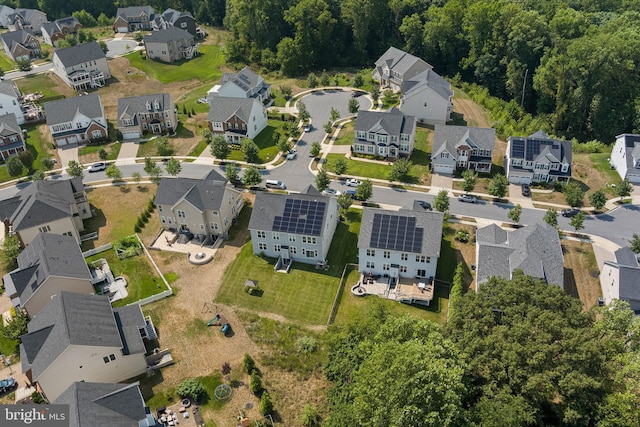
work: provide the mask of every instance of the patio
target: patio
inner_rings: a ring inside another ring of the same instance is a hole
[[[196,235],[190,240],[185,240],[186,235],[164,230],[163,230],[152,243],[148,248],[164,251],[169,251],[187,254],[189,262],[196,265],[206,264],[212,260],[215,254],[222,243],[223,239],[219,238],[211,245],[206,245],[207,241],[198,239]]]
[[[428,306],[434,297],[435,283],[434,278],[429,279],[423,278],[419,279],[405,278],[397,278],[373,276],[369,276],[361,274],[358,283],[351,288],[351,292],[356,296],[375,295],[381,298],[389,299],[408,304],[416,304]]]

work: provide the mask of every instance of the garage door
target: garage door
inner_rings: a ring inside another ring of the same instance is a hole
[[[454,171],[454,169],[453,165],[434,165],[434,172],[440,174],[452,175]]]
[[[66,138],[63,137],[63,138],[56,139],[55,142],[58,147],[65,146],[67,145],[67,141]]]
[[[122,33],[127,33],[128,31],[128,27],[126,26],[122,26],[124,27],[117,27],[117,32]]]
[[[73,135],[74,136],[68,136],[67,139],[67,143],[69,144],[73,144],[78,142],[78,140],[77,136]]]
[[[140,136],[139,132],[135,132],[131,131],[132,132],[123,132],[123,139],[132,139],[139,138]]]
[[[532,179],[528,176],[510,175],[508,178],[509,182],[513,184],[530,184]]]

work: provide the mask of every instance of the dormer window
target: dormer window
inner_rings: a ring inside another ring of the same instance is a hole
[[[152,110],[151,105],[151,104],[148,100],[146,103],[146,107],[148,111],[151,111]]]
[[[156,100],[154,104],[154,108],[157,110],[161,109],[160,108],[160,105],[158,100]]]

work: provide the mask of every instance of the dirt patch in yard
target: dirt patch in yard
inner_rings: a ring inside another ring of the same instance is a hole
[[[489,115],[476,103],[473,100],[457,97],[453,101],[453,111],[462,115],[464,120],[467,122],[467,126],[480,127],[490,127]]]
[[[602,293],[599,278],[599,271],[592,245],[589,243],[570,240],[562,240],[561,242],[565,265],[564,274],[565,282],[564,284],[566,293],[580,299],[585,310],[587,310],[597,304],[598,298],[602,297]]]

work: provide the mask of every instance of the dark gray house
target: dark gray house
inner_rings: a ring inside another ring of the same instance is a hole
[[[526,137],[518,137],[512,136],[508,138],[508,142],[505,159],[505,167],[508,180],[514,184],[529,184],[533,182],[550,182],[561,181],[568,182],[571,178],[572,146],[571,141],[558,140],[551,137],[541,130]]]
[[[196,23],[194,17],[188,12],[182,12],[169,8],[160,15],[156,15],[152,23],[153,30],[169,29],[167,28],[173,27],[181,29],[190,33],[193,37],[197,37],[196,30]]]
[[[435,125],[432,154],[431,158],[434,173],[450,175],[457,170],[465,170],[469,169],[484,173],[490,173],[495,139],[495,128],[481,128],[462,126],[455,126]]]
[[[355,123],[355,137],[353,145],[354,153],[394,159],[400,157],[409,157],[415,146],[416,117],[403,114],[399,109],[394,107],[389,111],[384,112],[360,110]]]

